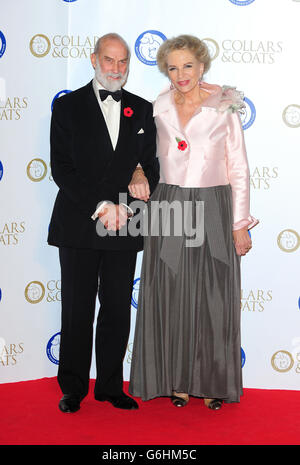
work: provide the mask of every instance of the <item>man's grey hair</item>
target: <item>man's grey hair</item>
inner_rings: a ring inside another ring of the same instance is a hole
[[[109,39],[118,40],[122,43],[123,43],[127,51],[127,55],[128,61],[130,60],[130,56],[131,54],[130,49],[127,43],[119,34],[115,33],[107,33],[98,39],[95,45],[94,50],[94,54],[96,54],[97,56],[101,49],[101,45],[103,41]]]

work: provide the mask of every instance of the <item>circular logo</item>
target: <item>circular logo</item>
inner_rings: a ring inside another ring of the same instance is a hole
[[[6,48],[6,40],[4,35],[1,30],[0,33],[0,58],[2,57],[5,52]]]
[[[287,229],[280,232],[277,238],[277,243],[279,247],[282,251],[290,253],[291,252],[293,252],[297,250],[300,244],[300,239],[299,234],[295,231],[291,229]]]
[[[0,302],[2,299],[2,291],[0,287]]]
[[[275,353],[272,357],[271,362],[273,369],[279,372],[286,372],[290,370],[293,366],[294,362],[292,355],[288,352],[284,350],[280,350]]]
[[[36,35],[32,37],[29,47],[32,54],[37,57],[40,58],[45,56],[49,53],[51,46],[50,41],[46,35],[42,34],[36,34]]]
[[[294,104],[290,104],[292,105],[289,105],[284,109],[282,117],[286,125],[291,128],[296,128],[300,127],[300,105]]]
[[[46,350],[47,356],[51,362],[57,365],[59,364],[59,358],[60,338],[60,332],[58,332],[51,337],[47,344]]]
[[[244,367],[246,360],[246,358],[244,350],[241,348],[241,364],[242,368]]]
[[[77,1],[78,0],[62,0],[69,3]]]
[[[210,38],[205,38],[201,40],[207,45],[211,59],[212,60],[216,59],[219,54],[219,47],[218,43],[214,40]]]
[[[239,6],[246,6],[254,2],[256,0],[228,0],[232,3]]]
[[[36,182],[38,182],[44,179],[47,173],[47,166],[45,162],[41,159],[37,158],[32,160],[31,160],[29,164],[27,166],[27,175],[31,181]]]
[[[1,161],[0,162],[0,182],[3,176],[3,165]]]
[[[59,92],[54,96],[54,97],[52,101],[51,108],[51,110],[53,110],[53,106],[54,102],[57,98],[61,98],[60,97],[69,93],[73,91],[69,90],[63,90]]]
[[[35,304],[41,302],[44,297],[45,293],[45,289],[42,283],[38,281],[32,281],[26,286],[25,291],[25,297],[28,302],[32,304]]]
[[[135,279],[133,285],[133,289],[131,301],[131,304],[136,310],[138,306],[138,298],[139,290],[140,278],[136,278],[138,279]]]
[[[167,38],[161,32],[154,30],[148,30],[140,34],[135,43],[135,52],[139,60],[145,64],[151,66],[156,65],[156,55],[158,50],[160,46]]]
[[[254,105],[252,101],[246,97],[244,97],[244,101],[246,105],[246,109],[245,107],[244,112],[241,116],[242,124],[243,129],[246,130],[247,129],[253,124],[256,117],[256,110]]]

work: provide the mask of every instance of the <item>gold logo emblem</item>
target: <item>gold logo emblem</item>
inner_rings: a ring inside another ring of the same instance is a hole
[[[292,355],[287,351],[283,350],[279,350],[272,356],[271,363],[273,369],[279,372],[285,372],[290,371],[294,364],[294,361]]]
[[[25,291],[25,297],[28,302],[32,304],[35,304],[41,302],[45,295],[45,289],[42,283],[38,281],[32,281],[26,286]]]
[[[218,43],[214,40],[210,38],[204,38],[203,41],[207,45],[211,59],[212,60],[216,59],[218,57],[219,53],[219,47]]]
[[[50,39],[49,41],[48,37],[43,34],[36,34],[36,35],[32,37],[29,47],[32,54],[37,57],[40,58],[45,56],[49,53],[51,46]]]
[[[45,162],[41,159],[40,158],[36,158],[36,159],[31,160],[27,166],[27,175],[31,181],[36,182],[42,181],[45,177],[47,173],[47,166]]]
[[[295,231],[291,229],[288,229],[281,231],[277,238],[277,242],[279,247],[282,251],[290,253],[296,251],[298,248],[300,244],[300,239],[299,234]]]
[[[300,105],[294,104],[290,104],[284,109],[282,117],[283,117],[283,120],[288,127],[293,128],[299,128],[300,126]]]

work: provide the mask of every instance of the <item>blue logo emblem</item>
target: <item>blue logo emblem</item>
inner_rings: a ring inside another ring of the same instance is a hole
[[[60,332],[58,332],[51,337],[47,344],[47,346],[46,350],[47,356],[51,362],[57,365],[59,364],[59,358],[60,338]]]
[[[256,110],[254,105],[252,101],[246,97],[244,97],[244,101],[246,105],[246,107],[244,110],[244,114],[241,115],[242,125],[243,129],[245,130],[247,129],[253,124],[256,117]]]
[[[232,3],[239,6],[246,6],[254,2],[256,0],[228,0]]]
[[[55,100],[60,97],[73,91],[69,90],[63,90],[59,92],[54,96],[54,97],[52,101],[51,108],[51,112],[53,109],[53,105]]]
[[[69,2],[74,2],[78,0],[64,0],[62,1]]]
[[[0,287],[0,302],[2,299],[2,291]]]
[[[245,353],[243,349],[241,347],[241,364],[242,368],[244,367],[246,359]]]
[[[1,161],[0,162],[0,182],[3,176],[3,165]]]
[[[300,298],[299,296],[298,304],[299,310],[300,308]],[[1,289],[0,291],[1,293]],[[1,301],[1,297],[0,299]]]
[[[135,279],[133,285],[133,289],[131,301],[131,304],[136,310],[138,306],[138,298],[139,290],[140,278],[136,278],[138,279]]]
[[[135,43],[135,52],[139,60],[145,64],[151,66],[156,65],[156,55],[158,50],[160,46],[166,39],[165,35],[158,31],[154,30],[148,30],[140,34]]]
[[[6,40],[4,35],[1,30],[0,33],[0,58],[2,57],[5,52],[6,48]]]

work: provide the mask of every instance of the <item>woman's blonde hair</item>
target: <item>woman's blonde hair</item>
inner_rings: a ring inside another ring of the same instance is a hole
[[[156,59],[159,70],[168,77],[167,58],[170,52],[183,49],[188,49],[195,57],[199,62],[204,64],[204,73],[207,72],[210,67],[211,62],[211,58],[209,53],[208,48],[205,43],[196,37],[191,35],[180,35],[174,38],[168,39],[162,43],[157,53]]]

